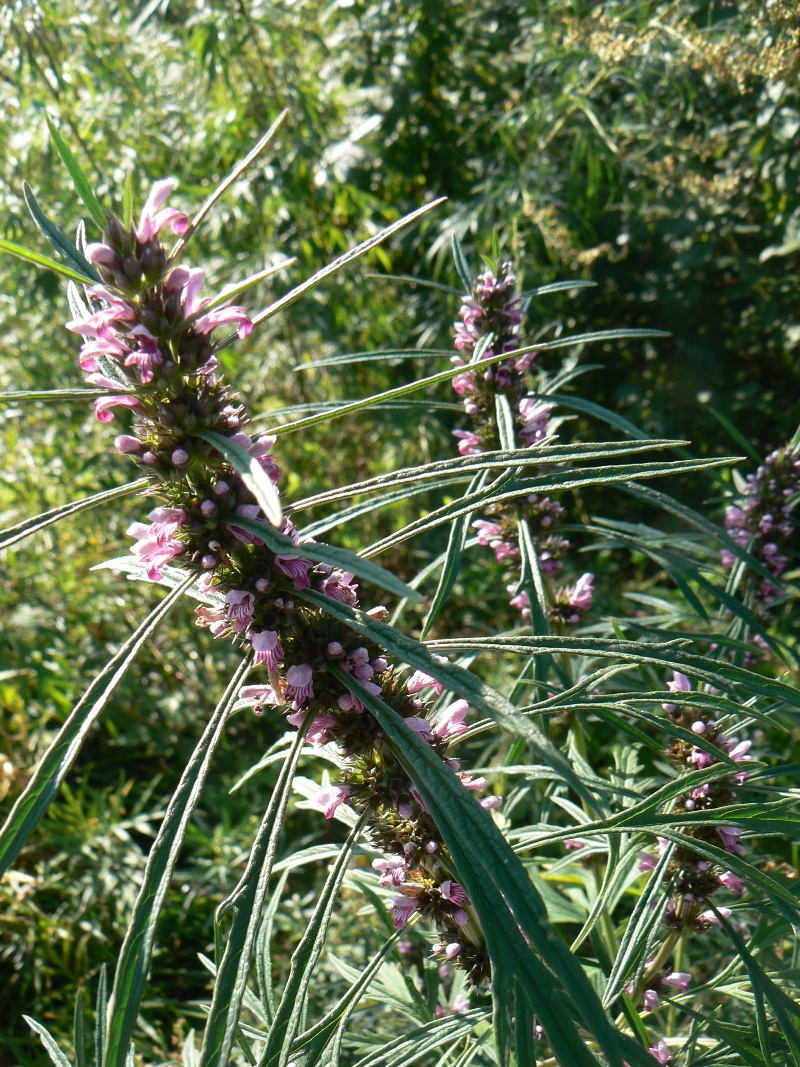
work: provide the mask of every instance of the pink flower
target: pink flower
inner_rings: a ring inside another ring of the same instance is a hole
[[[447,740],[466,731],[468,727],[464,721],[469,709],[467,701],[461,699],[455,701],[440,713],[433,728],[433,735],[442,740]]]
[[[526,444],[531,444],[547,436],[549,418],[554,405],[543,403],[533,396],[527,396],[520,401],[519,412],[524,425],[519,435]]]
[[[459,453],[463,456],[475,455],[480,453],[481,438],[473,432],[460,430],[454,430],[452,435],[459,439],[458,448]]]
[[[128,354],[124,362],[126,366],[134,366],[139,370],[142,383],[147,384],[152,381],[154,374],[153,368],[162,364],[163,360],[157,343],[157,339],[145,326],[138,325],[130,331],[128,336],[136,339],[139,347]]]
[[[485,547],[489,546],[493,540],[502,538],[502,529],[499,524],[485,520],[477,520],[471,524],[477,533],[479,544]]]
[[[294,586],[296,590],[300,591],[306,588],[310,585],[310,580],[308,576],[308,571],[315,565],[310,561],[297,556],[284,555],[286,556],[275,556],[274,562],[282,572],[293,579]]]
[[[684,972],[674,972],[661,979],[662,984],[666,985],[678,990],[683,993],[687,993],[691,982],[691,974]]]
[[[235,632],[240,633],[245,632],[253,620],[253,611],[255,600],[254,595],[246,590],[232,590],[226,595],[228,619],[233,623]]]
[[[142,210],[136,233],[138,241],[143,244],[149,241],[158,234],[164,226],[170,225],[173,233],[177,235],[185,233],[189,225],[188,216],[174,209],[168,209],[163,207],[166,201],[178,184],[175,179],[164,179],[154,183]]]
[[[406,692],[410,694],[414,694],[425,688],[433,688],[436,694],[440,695],[443,689],[443,684],[431,676],[417,669],[409,678],[406,683]]]
[[[730,744],[735,746],[728,753],[730,758],[735,761],[740,761],[744,759],[751,748],[752,742],[748,740],[740,742],[734,745],[736,738],[731,740]]]
[[[307,663],[290,667],[286,676],[286,696],[292,699],[296,707],[301,707],[313,697],[313,669]]]
[[[709,766],[715,762],[714,757],[709,753],[697,748],[692,748],[691,761],[696,765],[698,769],[703,769]]]
[[[389,903],[388,908],[393,914],[393,925],[395,929],[402,929],[406,927],[412,915],[417,909],[417,902],[415,898],[403,895],[394,897],[392,901]]]
[[[692,685],[690,679],[679,671],[673,671],[673,680],[667,683],[667,688],[673,692],[692,692]],[[662,706],[665,711],[673,713],[676,709],[676,705],[672,704],[663,704]]]
[[[240,339],[248,338],[253,329],[253,324],[244,308],[240,306],[224,306],[218,307],[199,318],[195,324],[195,331],[206,336],[219,326],[228,324],[235,325]]]
[[[352,793],[352,789],[348,786],[327,786],[320,790],[314,798],[315,802],[322,810],[327,819],[332,818],[335,812],[342,803],[349,799]]]
[[[654,869],[657,865],[657,859],[645,851],[638,853],[639,864],[638,865],[638,870],[643,873]]]
[[[235,525],[235,522],[230,522],[225,524],[227,529],[239,540],[246,544],[250,544],[263,545],[263,541],[254,534]],[[237,507],[234,514],[256,521],[262,518],[258,505],[250,504],[245,504]]]
[[[739,895],[743,892],[744,884],[740,878],[731,872],[726,871],[718,875],[718,881],[733,893]]]
[[[195,613],[197,616],[197,625],[201,627],[207,627],[215,638],[229,629],[229,624],[226,613],[215,610],[205,605],[202,605],[195,609]]]
[[[397,887],[404,881],[407,869],[405,861],[401,858],[396,856],[388,856],[390,857],[376,859],[372,861],[372,866],[376,871],[380,872],[379,884],[385,887],[393,886]]]
[[[91,263],[111,267],[116,266],[119,262],[117,254],[107,245],[100,243],[88,243],[85,250],[86,257]]]
[[[589,573],[584,573],[576,584],[567,590],[567,603],[575,610],[582,613],[587,612],[592,607],[593,591],[593,574]]]
[[[259,666],[265,664],[270,671],[274,671],[284,655],[277,632],[268,630],[257,632],[251,630],[248,635],[255,653],[254,660],[254,666]]]
[[[174,537],[186,517],[185,513],[182,509],[166,508],[156,508],[150,514],[151,524],[133,523],[126,532],[137,539],[137,543],[132,548],[132,554],[148,565],[147,576],[150,581],[159,581],[163,576],[161,569],[171,559],[185,551],[185,545]]]
[[[662,1067],[668,1067],[672,1062],[672,1058],[668,1047],[663,1037],[656,1046],[648,1047],[650,1053]]]
[[[480,806],[486,810],[493,810],[499,808],[503,802],[503,798],[499,796],[493,795],[480,800]]]
[[[712,924],[721,925],[718,917],[713,910],[708,909],[699,916],[700,919]],[[716,909],[722,917],[727,919],[732,914],[731,909],[724,907],[720,907]]]
[[[97,420],[103,423],[107,423],[113,420],[114,416],[111,409],[117,406],[123,406],[131,408],[137,407],[139,402],[135,397],[124,395],[114,395],[110,396],[106,396],[95,399],[94,403]]]

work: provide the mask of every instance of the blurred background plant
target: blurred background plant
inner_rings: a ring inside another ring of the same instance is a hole
[[[800,279],[800,14],[792,0],[771,3],[383,2],[108,2],[64,0],[55,6],[15,0],[0,15],[0,224],[4,238],[30,244],[33,231],[20,190],[26,178],[54,220],[71,233],[77,205],[47,132],[45,113],[58,119],[103,198],[118,197],[128,171],[178,177],[180,206],[199,203],[286,105],[291,110],[278,153],[243,177],[207,223],[192,253],[217,286],[290,254],[300,262],[258,293],[263,302],[401,214],[442,193],[449,205],[361,266],[336,277],[223,362],[255,412],[365,395],[432,369],[428,356],[295,371],[312,360],[376,348],[448,349],[458,297],[398,278],[406,274],[461,288],[448,249],[455,234],[475,263],[497,234],[527,289],[557,279],[592,279],[596,288],[534,299],[528,314],[532,340],[609,327],[657,327],[671,332],[666,340],[609,344],[588,354],[605,368],[583,378],[582,395],[627,417],[655,437],[690,437],[694,455],[746,452],[753,462],[792,437],[797,420],[798,283]],[[1,1064],[47,1063],[21,1012],[67,1035],[75,989],[114,961],[158,816],[202,728],[210,691],[220,692],[234,660],[188,627],[189,611],[179,607],[122,685],[57,803],[0,891],[0,940],[6,978],[0,986]],[[84,686],[154,600],[149,591],[89,570],[96,562],[128,550],[124,530],[142,509],[129,502],[42,532],[0,559],[0,790],[7,806]],[[229,787],[278,736],[274,721],[233,720],[170,893],[166,929],[143,1011],[141,1051],[148,1062],[177,1056],[188,1005],[206,998],[209,978],[196,953],[212,941],[212,914],[246,857],[272,769],[229,795]],[[0,406],[0,515],[4,526],[77,496],[122,483],[125,471],[108,457],[111,439],[83,404]],[[451,454],[458,409],[445,386],[434,405],[375,410],[280,445],[288,497]],[[7,258],[0,261],[0,391],[81,385],[73,340],[63,329],[64,299],[56,277]],[[490,632],[515,622],[501,578],[479,552],[464,568],[448,608],[447,631]],[[633,612],[621,591],[664,595],[664,570],[651,558],[610,551],[608,538],[593,562],[601,614]],[[385,536],[424,508],[425,497],[361,517],[357,531],[339,528],[338,541],[356,548]],[[324,872],[313,864],[303,869],[279,918],[289,958]],[[446,533],[384,553],[380,562],[410,576],[445,550]],[[674,485],[695,506],[716,507],[734,483],[691,477]],[[293,807],[286,836],[296,848],[328,839],[318,819]],[[348,891],[336,922],[349,932],[365,901]],[[381,940],[364,928],[363,942],[341,950],[358,966]],[[574,518],[594,514],[591,493],[569,501]],[[632,504],[602,501],[610,518],[630,517]],[[412,1018],[424,1011],[398,978]],[[573,438],[590,433],[583,414],[569,426]],[[785,614],[780,634],[794,641]]]

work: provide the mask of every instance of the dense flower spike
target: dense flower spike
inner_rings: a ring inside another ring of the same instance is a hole
[[[518,444],[528,448],[548,438],[554,405],[528,391],[527,378],[536,354],[528,353],[481,369],[481,361],[521,347],[522,299],[515,294],[517,280],[511,262],[501,262],[492,269],[487,269],[474,280],[472,294],[463,301],[455,327],[454,344],[459,353],[451,362],[465,370],[452,383],[474,425],[468,430],[454,429],[459,454],[467,456],[500,446],[495,400],[502,395],[507,399],[514,419],[514,434]],[[498,561],[519,570],[517,512],[527,521],[536,548],[540,570],[547,582],[550,622],[565,627],[576,625],[592,605],[593,576],[585,573],[575,586],[555,588],[551,580],[561,569],[570,543],[553,531],[564,509],[550,498],[532,494],[516,512],[494,511],[473,523],[480,544],[492,548]],[[527,621],[531,616],[530,598],[517,577],[507,586],[511,603]]]
[[[743,496],[735,503],[726,507],[725,526],[732,539],[741,547],[748,550],[776,580],[785,572],[792,557],[792,544],[796,529],[793,514],[800,491],[800,451],[790,446],[771,452],[756,472],[747,477]],[[777,584],[757,574],[754,578],[755,608],[764,621],[769,622],[771,615],[770,608],[779,596],[780,590]],[[729,550],[721,552],[723,565],[729,570],[733,565],[736,558]]]
[[[196,609],[197,622],[217,637],[232,638],[253,651],[253,666],[266,672],[269,681],[242,687],[240,697],[253,701],[257,715],[267,706],[282,710],[289,725],[300,727],[310,718],[306,741],[315,745],[336,744],[345,763],[341,778],[318,793],[317,804],[330,819],[343,803],[368,814],[367,830],[384,857],[375,863],[382,884],[397,892],[391,907],[396,928],[404,927],[415,912],[436,922],[443,948],[435,954],[462,967],[473,984],[487,978],[489,966],[483,936],[466,895],[455,880],[452,860],[433,819],[374,718],[330,669],[334,664],[392,707],[456,773],[461,764],[446,755],[449,741],[466,730],[467,703],[459,699],[434,716],[421,690],[441,693],[441,684],[418,671],[405,682],[379,646],[361,643],[345,625],[293,598],[307,587],[347,606],[359,604],[354,574],[304,558],[302,540],[288,518],[281,529],[298,550],[275,555],[255,533],[238,522],[266,522],[239,474],[198,433],[206,430],[225,437],[254,456],[275,485],[281,474],[272,453],[274,437],[253,438],[245,432],[247,414],[219,378],[211,335],[218,326],[234,326],[244,339],[253,327],[244,309],[201,297],[203,270],[170,264],[158,234],[167,225],[178,235],[188,228],[188,217],[164,206],[176,183],[170,179],[155,183],[135,228],[127,229],[111,217],[101,243],[90,247],[86,254],[99,268],[103,284],[88,288],[85,315],[68,326],[83,338],[79,362],[91,381],[110,391],[96,402],[97,418],[110,422],[115,406],[127,406],[134,411],[134,431],[116,437],[116,448],[151,478],[150,495],[160,502],[145,523],[133,523],[128,533],[137,540],[132,550],[150,580],[160,581],[170,561],[195,574],[207,602]],[[464,788],[481,791],[487,783],[463,775]],[[485,799],[485,807],[496,807],[501,797]],[[386,618],[385,608],[371,610],[373,617]]]

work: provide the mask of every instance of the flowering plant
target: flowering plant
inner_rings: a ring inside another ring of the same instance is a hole
[[[702,1048],[703,1063],[780,1044],[796,1051],[793,1002],[773,984],[741,911],[769,907],[781,939],[797,917],[797,899],[779,878],[748,862],[748,840],[786,831],[784,769],[751,759],[748,727],[778,728],[800,708],[797,688],[771,670],[788,653],[764,607],[785,594],[798,466],[793,449],[771,456],[748,485],[746,505],[727,510],[727,533],[643,481],[726,466],[728,459],[640,459],[684,442],[650,440],[613,414],[561,390],[581,372],[574,358],[550,374],[539,366],[546,352],[616,339],[620,330],[524,344],[525,311],[546,289],[520,293],[512,264],[497,257],[475,277],[456,243],[456,265],[464,286],[452,368],[363,400],[257,431],[247,408],[224,380],[218,355],[327,277],[429,211],[431,204],[382,231],[254,316],[236,302],[268,271],[203,297],[204,271],[181,261],[193,234],[241,168],[192,217],[168,205],[175,181],[156,181],[135,221],[130,184],[122,219],[102,207],[55,128],[51,134],[101,237],[87,244],[83,223],[73,244],[25,190],[33,218],[62,259],[58,262],[4,240],[0,248],[65,276],[72,317],[66,327],[82,339],[78,359],[98,421],[132,420],[114,445],[137,479],[3,530],[0,547],[8,547],[68,514],[127,496],[147,496],[147,519],[130,525],[131,552],[103,566],[165,588],[167,594],[89,687],[17,798],[0,833],[0,870],[8,870],[43,817],[115,687],[152,631],[185,596],[196,600],[195,623],[239,650],[241,661],[184,770],[154,841],[120,952],[109,1000],[100,983],[96,1051],[98,1067],[125,1067],[130,1062],[164,899],[216,749],[234,712],[282,716],[281,768],[238,884],[217,911],[213,990],[198,1053],[192,1035],[183,1059],[216,1067],[241,1059],[264,1067],[339,1063],[352,1038],[350,1019],[393,954],[410,968],[421,943],[426,987],[435,997],[431,1020],[360,1063],[413,1062],[437,1050],[466,1062],[640,1065],[677,1062]],[[461,396],[470,427],[456,429],[458,455],[285,503],[281,493],[281,437],[445,381]],[[594,573],[575,573],[566,537],[567,492],[613,485],[702,531],[704,538],[676,557],[657,528],[594,519],[576,530],[603,550],[623,545],[658,561],[696,617],[680,615],[671,600],[650,626],[623,616],[594,619]],[[259,938],[269,937],[283,882],[269,896],[277,848],[299,761],[310,751],[336,765],[337,778],[314,791],[313,806],[350,827],[294,952],[280,999],[254,962]],[[336,901],[355,855],[374,870],[369,893],[394,931],[330,1009],[311,1024],[306,1011]],[[321,541],[294,524],[302,510],[390,490],[393,500],[434,484],[467,489],[359,554]],[[427,638],[443,622],[473,528],[479,545],[492,547],[515,612],[498,634]],[[396,625],[432,569],[405,582],[372,559],[382,551],[441,527],[449,533],[418,640]],[[739,1032],[739,1015],[697,1031],[696,988],[724,1007],[731,974],[758,991],[758,1047]],[[627,440],[560,442],[561,409],[584,411],[626,432]],[[485,653],[524,664],[508,694],[501,693],[503,670],[468,670],[471,660]],[[592,736],[611,729],[619,740],[612,769],[593,757]],[[400,600],[391,623],[387,606],[364,607],[363,585]],[[63,1055],[40,1021],[30,1020],[56,1065]],[[83,1063],[83,1021],[77,1013],[74,1055]],[[244,161],[249,166],[276,135],[277,123]],[[718,604],[720,633],[704,626]],[[179,239],[170,252],[163,243],[168,229]]]

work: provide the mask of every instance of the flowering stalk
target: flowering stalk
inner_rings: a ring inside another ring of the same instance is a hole
[[[673,851],[665,876],[674,882],[674,895],[667,905],[664,922],[670,933],[660,951],[649,961],[636,988],[629,986],[627,992],[638,999],[641,995],[645,1010],[652,1011],[659,1005],[659,992],[670,989],[687,992],[692,976],[684,972],[673,972],[666,966],[677,940],[684,934],[703,931],[720,922],[715,911],[707,906],[709,898],[723,888],[738,896],[743,892],[744,884],[734,873],[699,856],[688,847],[679,844]],[[672,721],[705,742],[704,748],[679,738],[664,753],[679,773],[707,768],[720,761],[715,751],[736,762],[745,760],[752,742],[724,735],[708,712],[692,707],[690,703],[667,703],[663,708]],[[678,799],[678,805],[688,812],[707,811],[733,803],[737,797],[735,786],[747,780],[747,772],[739,772],[699,786]],[[744,853],[740,829],[730,826],[690,826],[683,828],[686,836],[718,846],[733,855]],[[667,686],[678,698],[692,692],[691,681],[676,670]],[[639,871],[656,869],[657,859],[647,851],[639,854]],[[663,855],[670,846],[668,839],[659,837],[657,850]],[[718,907],[717,911],[727,918],[732,913],[728,907]]]
[[[453,386],[472,421],[472,430],[453,430],[461,454],[467,456],[503,446],[497,418],[497,397],[506,398],[512,415],[514,439],[529,448],[546,438],[550,432],[550,418],[555,405],[544,401],[528,389],[527,377],[536,356],[534,352],[481,368],[480,361],[520,348],[522,300],[515,292],[517,280],[511,262],[501,262],[493,269],[487,269],[475,279],[471,295],[463,300],[455,327],[454,344],[461,354],[452,358],[454,365],[464,367],[464,372],[453,379]],[[551,580],[562,570],[564,558],[571,544],[554,530],[565,510],[553,499],[533,494],[511,513],[498,506],[473,523],[480,544],[493,549],[498,562],[514,565],[520,556],[517,521],[524,518],[531,532],[541,572],[547,584],[550,622],[562,626],[576,625],[592,605],[594,575],[585,572],[574,585],[555,586]],[[518,578],[507,586],[512,603],[526,620],[531,618],[530,598]]]
[[[301,538],[287,517],[280,528],[298,550],[274,553],[257,534],[265,519],[240,474],[210,442],[216,434],[249,453],[275,485],[281,475],[272,451],[275,438],[246,434],[248,416],[238,399],[219,378],[212,334],[218,326],[233,325],[244,339],[253,328],[245,309],[202,298],[203,271],[171,263],[158,237],[165,225],[185,233],[187,217],[164,206],[176,183],[169,179],[155,183],[136,228],[127,229],[110,216],[101,243],[88,246],[86,254],[100,272],[103,282],[86,290],[90,304],[69,327],[84,338],[79,361],[90,383],[109,391],[95,402],[98,420],[110,423],[116,407],[128,407],[134,415],[133,432],[116,437],[116,447],[152,479],[149,494],[158,502],[147,518],[128,529],[136,541],[132,550],[151,581],[160,581],[170,562],[197,576],[210,601],[196,609],[197,624],[252,651],[254,667],[264,669],[264,682],[243,687],[240,696],[253,701],[257,714],[267,705],[280,710],[295,728],[314,712],[307,737],[313,745],[336,744],[345,759],[340,781],[320,792],[317,801],[329,819],[343,803],[368,814],[368,834],[384,856],[374,862],[382,885],[397,891],[390,906],[398,930],[418,913],[435,921],[440,935],[434,951],[442,964],[457,962],[475,984],[487,977],[489,965],[483,935],[469,899],[456,880],[452,859],[430,814],[375,719],[340,679],[343,671],[392,708],[448,763],[467,789],[482,791],[486,780],[471,778],[447,752],[450,741],[466,729],[467,702],[459,699],[432,718],[430,702],[421,694],[441,691],[441,684],[419,672],[404,680],[375,643],[362,643],[339,621],[294,598],[308,588],[351,607],[359,603],[353,574],[303,557]],[[367,613],[381,620],[389,614],[379,606]],[[500,797],[484,798],[483,807],[497,807]]]
[[[796,447],[788,446],[771,452],[754,474],[747,475],[743,497],[726,508],[725,519],[726,530],[737,544],[750,552],[777,581],[786,570],[791,556],[791,546],[795,531],[793,513],[800,491],[800,453]],[[755,611],[767,625],[772,621],[772,606],[780,592],[779,587],[767,578],[760,576],[753,582]],[[733,554],[727,550],[721,552],[723,567],[731,569],[735,561]]]

